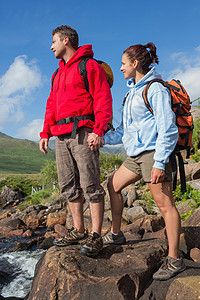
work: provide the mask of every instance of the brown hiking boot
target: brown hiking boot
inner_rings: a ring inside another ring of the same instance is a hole
[[[74,244],[83,243],[86,239],[88,236],[88,231],[86,230],[85,229],[84,233],[80,233],[76,228],[72,227],[67,234],[63,237],[59,239],[55,239],[54,241],[54,245],[61,247],[70,245]]]
[[[102,238],[98,233],[94,232],[90,234],[84,245],[80,250],[81,254],[91,257],[93,257],[97,256],[102,249],[103,247],[103,242]]]

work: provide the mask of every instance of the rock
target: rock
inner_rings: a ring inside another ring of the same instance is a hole
[[[123,216],[122,214],[123,220],[124,218],[127,222],[132,223],[138,219],[139,219],[143,217],[147,215],[146,214],[143,209],[142,207],[138,206],[134,207],[128,209],[124,209],[123,212]]]
[[[180,215],[189,213],[192,209],[192,206],[195,205],[195,201],[191,199],[189,199],[183,202],[179,202],[177,206],[176,206],[178,211]]]
[[[168,291],[166,296],[166,300],[170,300],[174,299],[179,300],[188,299],[200,299],[200,276],[186,276],[188,277],[180,278],[176,278],[171,284]]]
[[[200,162],[196,163],[192,171],[192,174],[191,179],[193,180],[200,179]]]
[[[0,220],[10,217],[15,211],[16,210],[5,210],[2,212],[0,212]]]
[[[22,236],[25,237],[32,237],[34,234],[33,230],[29,229],[25,231]]]
[[[47,231],[44,236],[46,238],[44,239],[50,238],[54,239],[55,238],[60,238],[60,236],[55,232],[49,231],[51,232]]]
[[[4,259],[0,259],[0,291],[3,287],[3,286],[11,282],[14,278],[15,270],[11,264],[6,260]]]
[[[164,218],[160,215],[159,216],[153,215],[146,215],[143,219],[143,223],[139,226],[146,231],[144,232],[156,232],[162,230],[165,226]]]
[[[127,199],[127,206],[130,207],[132,206],[133,202],[137,200],[137,194],[136,189],[134,185],[132,185],[128,192]]]
[[[7,232],[4,232],[3,237],[4,235],[4,238],[14,237],[15,236],[19,236],[23,234],[23,229],[19,229],[15,230],[11,230]]]
[[[138,299],[143,292],[146,286],[151,279],[152,275],[158,267],[162,257],[167,253],[167,242],[159,240],[153,241],[141,242],[133,244],[131,243],[123,246],[111,245],[105,247],[97,259],[82,256],[79,252],[80,246],[69,246],[61,249],[57,247],[51,247],[47,252],[36,268],[36,272],[30,293],[28,299],[33,300],[49,299],[53,300],[60,299],[75,299],[87,300],[90,299],[97,300],[102,299],[106,300],[115,299],[124,299],[131,300]]]
[[[189,181],[187,182],[190,186],[196,190],[199,190],[200,188],[200,179],[196,179],[198,180]]]
[[[141,235],[136,233],[127,232],[124,234],[126,238],[126,242],[128,243],[131,242],[131,243],[140,241],[142,239]]]
[[[145,239],[167,239],[166,229],[164,227],[163,229],[155,232],[145,232],[142,239],[144,240]]]
[[[40,249],[42,249],[46,250],[53,246],[53,238],[51,237],[47,238],[45,238],[40,245]]]
[[[185,172],[186,182],[193,180],[192,179],[192,172],[195,166],[195,164],[191,163],[189,164],[185,164],[184,166]]]
[[[9,218],[0,220],[0,234],[4,237],[10,237],[19,235],[23,234],[23,233],[26,228],[26,226],[22,220],[18,219],[12,219],[10,216]]]
[[[41,219],[36,215],[31,214],[33,215],[28,215],[24,220],[24,221],[26,224],[28,228],[30,228],[34,229],[38,227],[43,223]]]
[[[198,227],[193,226],[195,227],[190,226],[192,227],[187,226],[189,227],[182,227],[182,232],[180,238],[180,250],[184,252],[185,254],[189,254],[190,250],[193,248],[200,248],[200,227],[196,226]]]
[[[200,249],[198,248],[195,248],[191,249],[190,253],[190,257],[196,262],[200,263]]]
[[[0,195],[0,204],[3,208],[4,209],[8,207],[14,206],[19,204],[20,202],[24,200],[22,193],[21,194],[18,190],[14,190],[9,187],[5,186],[4,186],[2,191]]]
[[[186,220],[182,221],[182,225],[183,227],[194,226],[192,227],[200,226],[200,207],[199,207],[193,211],[192,215],[189,216]]]
[[[184,259],[186,266],[186,270],[178,274],[174,277],[168,280],[164,281],[153,280],[146,288],[143,295],[138,299],[141,300],[178,300],[198,300],[199,294],[196,298],[195,289],[199,287],[199,271],[200,265],[190,260]],[[191,283],[191,291],[188,284]],[[194,278],[194,284],[192,282]]]
[[[55,232],[59,234],[61,237],[66,235],[68,233],[68,229],[64,226],[59,224],[56,224],[54,227]]]
[[[64,211],[56,211],[52,213],[48,214],[46,224],[47,227],[54,226],[52,225],[59,224],[64,225],[66,222],[67,213],[65,209]]]
[[[9,217],[9,218],[1,220],[0,223],[0,228],[4,228],[5,231],[7,227],[7,230],[14,230],[22,228],[26,227],[25,226],[24,222],[20,219],[13,219]]]

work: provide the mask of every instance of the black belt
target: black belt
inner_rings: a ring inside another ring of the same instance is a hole
[[[89,114],[91,115],[86,115],[70,117],[64,118],[57,121],[56,125],[61,125],[65,124],[74,123],[73,126],[72,135],[71,133],[71,138],[75,139],[78,126],[80,120],[90,120],[94,122],[95,122],[95,118],[94,114]]]

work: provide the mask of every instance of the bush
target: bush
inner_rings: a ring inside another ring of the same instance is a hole
[[[32,191],[32,187],[36,188],[40,186],[41,186],[41,177],[39,174],[33,175],[11,175],[6,177],[5,180],[0,181],[0,193],[5,185],[15,190],[17,190],[21,192],[24,196],[26,196],[30,195]]]
[[[36,192],[32,195],[30,195],[26,197],[24,202],[19,205],[18,208],[22,211],[26,208],[30,206],[35,205],[41,204],[43,205],[47,202],[53,200],[52,193],[52,191],[50,190],[41,190],[37,192]]]
[[[45,163],[44,167],[41,170],[42,180],[45,186],[52,188],[54,186],[58,186],[58,178],[57,171],[56,162],[51,160],[46,160]]]
[[[192,140],[193,148],[193,152],[195,152],[191,155],[192,159],[196,162],[199,162],[200,160],[200,154],[198,150],[199,150],[200,146],[200,119],[194,121],[194,127]]]
[[[101,181],[102,183],[105,179],[106,180],[108,174],[115,170],[119,168],[123,162],[123,159],[117,154],[111,154],[100,152],[100,156],[99,160],[100,164],[100,175]]]
[[[191,215],[194,210],[200,206],[200,190],[196,190],[192,188],[189,184],[186,185],[187,189],[186,193],[182,194],[181,191],[181,187],[179,186],[178,185],[176,189],[173,193],[174,196],[176,201],[181,201],[182,203],[188,200],[192,199],[194,201],[192,201],[187,205],[191,207],[191,208],[190,212],[186,214],[182,214],[181,217],[182,219],[186,219]]]

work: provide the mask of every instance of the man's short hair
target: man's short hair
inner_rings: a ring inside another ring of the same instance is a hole
[[[64,25],[60,26],[53,30],[52,33],[53,37],[56,33],[60,33],[59,34],[62,41],[66,35],[68,37],[71,44],[74,49],[77,49],[78,47],[79,42],[79,38],[77,33],[75,29],[74,29],[69,26]]]

